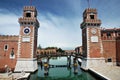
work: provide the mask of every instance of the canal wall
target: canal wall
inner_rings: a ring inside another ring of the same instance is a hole
[[[16,67],[14,71],[15,72],[19,72],[23,71],[26,72],[35,72],[38,68],[37,63],[37,59],[35,58],[20,58],[18,59],[17,60]]]
[[[106,63],[105,64],[105,59],[103,58],[84,58],[82,59],[82,63],[81,67],[82,69],[87,70],[94,67],[104,66]]]
[[[96,78],[100,80],[112,80],[103,75],[99,73],[94,70],[90,69],[88,69],[88,72]]]

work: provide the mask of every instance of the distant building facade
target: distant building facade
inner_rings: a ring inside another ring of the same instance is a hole
[[[57,54],[57,48],[53,49],[37,49],[37,55],[48,55],[53,54],[53,55]]]
[[[82,55],[82,46],[79,46],[75,48],[75,53]]]

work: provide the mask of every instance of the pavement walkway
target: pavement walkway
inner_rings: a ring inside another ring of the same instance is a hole
[[[27,80],[30,75],[30,73],[13,73],[14,77],[15,80],[22,79],[24,80],[25,78]]]
[[[105,65],[107,66],[95,67],[89,69],[93,71],[96,73],[98,73],[98,74],[103,76],[109,80],[120,80],[120,67],[116,66],[115,66]]]

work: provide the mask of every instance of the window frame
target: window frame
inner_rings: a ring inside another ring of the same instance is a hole
[[[4,51],[7,51],[9,47],[8,43],[7,45],[6,43],[4,46]],[[7,48],[6,49],[6,47],[7,47]]]

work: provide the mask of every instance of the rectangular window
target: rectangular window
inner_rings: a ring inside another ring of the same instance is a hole
[[[8,44],[5,44],[4,47],[4,51],[7,51],[8,49]]]
[[[112,60],[113,59],[109,58],[108,57],[107,62],[112,62]]]

